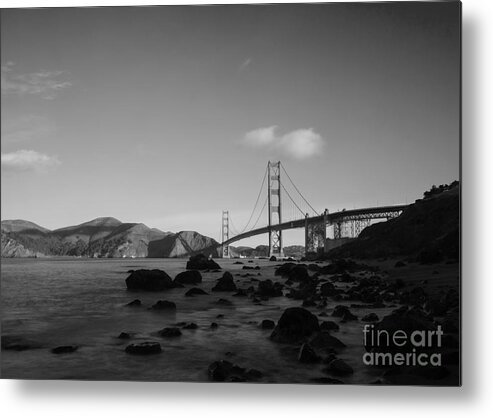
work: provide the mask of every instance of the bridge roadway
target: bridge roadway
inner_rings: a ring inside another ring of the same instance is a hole
[[[324,222],[324,217],[328,225],[342,222],[369,219],[387,219],[397,216],[410,205],[394,205],[392,206],[387,206],[346,210],[290,221],[284,222],[280,224],[258,228],[235,236],[222,243],[222,245],[230,245],[235,242],[255,235],[266,234],[271,230],[284,230],[300,228],[304,228],[306,224],[316,224]]]

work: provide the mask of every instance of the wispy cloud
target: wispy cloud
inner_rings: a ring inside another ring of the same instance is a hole
[[[252,64],[253,60],[251,57],[249,57],[243,61],[239,67],[239,72],[243,72],[244,71]]]
[[[280,153],[286,156],[301,160],[310,158],[320,154],[323,150],[324,146],[324,140],[321,135],[316,132],[311,128],[305,129],[300,129],[281,135],[278,132],[278,126],[271,126],[253,130],[245,134],[243,141],[244,144],[251,147]]]
[[[47,118],[36,115],[30,114],[28,115],[24,115],[17,118],[5,118],[2,120],[1,137],[3,143],[14,143],[25,142],[45,137],[55,132],[55,126],[49,122]]]
[[[19,74],[15,69],[15,64],[10,61],[1,66],[1,91],[2,95],[15,95],[19,96],[28,95],[38,95],[44,99],[53,100],[60,91],[69,87],[73,84],[69,81],[65,80],[65,72],[61,71],[46,71],[44,70],[36,72],[24,74]]]
[[[14,152],[1,154],[1,168],[10,171],[33,171],[42,172],[56,167],[61,164],[57,156],[51,156],[32,150],[19,150]]]

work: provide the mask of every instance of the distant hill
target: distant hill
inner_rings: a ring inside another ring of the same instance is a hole
[[[1,222],[1,228],[2,232],[7,232],[18,233],[22,232],[24,235],[35,236],[45,235],[51,231],[36,224],[35,223],[23,220],[6,220]]]
[[[406,256],[417,257],[420,261],[437,260],[446,257],[454,259],[459,259],[460,243],[460,186],[458,182],[454,182],[449,185],[434,187],[429,191],[424,193],[424,198],[416,201],[397,218],[384,222],[372,225],[363,230],[358,238],[351,242],[334,249],[328,253],[329,258],[340,257],[373,258],[395,256]]]
[[[123,223],[115,218],[103,217],[77,225],[62,228],[52,231],[30,222],[22,220],[6,220],[1,222],[1,253],[2,257],[74,256],[93,257],[180,257],[203,252],[217,256],[217,248],[219,244],[214,240],[193,231],[183,231],[178,233],[164,232],[155,228],[150,228],[141,223]]]
[[[148,250],[148,257],[180,257],[202,253],[217,256],[218,252],[219,243],[213,239],[202,235],[194,231],[182,231],[176,234],[170,234],[160,239],[150,242]]]

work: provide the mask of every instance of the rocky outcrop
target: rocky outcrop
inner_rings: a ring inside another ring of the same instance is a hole
[[[436,263],[446,257],[458,260],[460,240],[459,234],[460,218],[460,187],[458,182],[454,182],[439,193],[428,193],[424,199],[418,200],[407,208],[398,218],[372,225],[363,230],[356,240],[330,251],[328,255],[333,258],[347,257],[364,258],[373,258],[395,256],[412,256],[424,263]]]
[[[222,277],[218,280],[216,284],[212,289],[213,292],[223,292],[236,291],[237,289],[232,274],[228,272],[225,272]]]
[[[294,307],[286,309],[279,320],[271,335],[271,339],[277,342],[290,343],[294,343],[301,342],[320,329],[317,317],[307,310],[303,308]]]
[[[175,283],[184,284],[197,284],[202,282],[202,276],[200,272],[196,270],[193,270],[189,271],[185,271],[180,273],[175,277],[174,281]]]
[[[17,240],[2,232],[1,239],[1,256],[5,258],[30,258],[43,256],[44,254],[37,251],[34,251],[27,248],[22,244],[17,241]]]
[[[156,269],[152,270],[140,269],[132,272],[126,280],[127,289],[132,290],[160,291],[175,287],[173,281],[167,273],[161,270]]]
[[[191,256],[186,265],[186,269],[197,270],[217,270],[222,268],[211,258],[203,254],[197,254],[199,255]]]
[[[146,342],[131,344],[125,348],[125,352],[129,354],[138,355],[144,355],[157,354],[162,351],[161,345],[159,343],[150,341],[151,342]]]

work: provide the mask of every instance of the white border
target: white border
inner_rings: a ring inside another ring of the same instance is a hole
[[[10,418],[32,416],[38,418],[63,416],[80,417],[92,417],[107,416],[140,418],[161,417],[225,417],[250,418],[256,416],[283,417],[319,417],[360,416],[365,418],[376,417],[439,417],[490,416],[492,408],[491,384],[493,377],[493,340],[492,313],[493,281],[489,262],[493,232],[490,219],[493,200],[490,196],[492,185],[493,134],[492,130],[493,108],[489,108],[487,100],[493,96],[493,58],[492,49],[493,41],[492,2],[481,0],[464,0],[463,7],[463,306],[463,388],[449,388],[358,386],[317,386],[283,385],[148,383],[115,382],[17,381],[0,381],[0,408],[2,416]],[[112,5],[152,5],[165,3],[157,1],[42,1],[0,0],[1,7],[91,6]],[[207,3],[203,2],[171,1],[166,4]],[[217,0],[213,3],[243,3]]]

